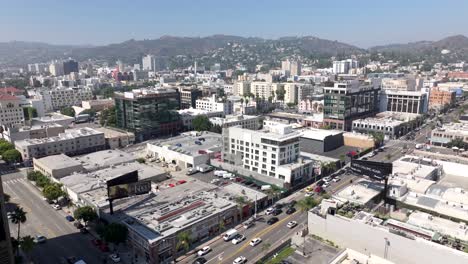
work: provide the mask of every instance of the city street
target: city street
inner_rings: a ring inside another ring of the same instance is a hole
[[[8,210],[13,210],[11,204],[15,204],[22,207],[27,213],[27,221],[21,225],[21,236],[32,235],[30,236],[43,235],[47,238],[47,242],[41,244],[37,244],[31,254],[31,259],[36,263],[44,264],[53,263],[61,263],[65,258],[73,256],[78,259],[82,259],[91,264],[103,263],[101,258],[107,256],[102,253],[89,242],[92,238],[89,234],[85,235],[81,234],[71,223],[66,221],[65,217],[67,208],[63,210],[56,210],[44,201],[43,202],[41,193],[27,180],[23,174],[17,173],[2,175],[4,192],[11,195],[11,199]],[[12,236],[16,237],[17,233],[17,225],[10,223],[10,228]]]

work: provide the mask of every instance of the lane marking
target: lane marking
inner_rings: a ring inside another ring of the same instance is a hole
[[[224,251],[219,254],[215,256],[206,262],[207,263],[208,263],[213,260],[218,259],[220,261],[222,261],[223,257],[222,259],[222,255],[224,254]]]

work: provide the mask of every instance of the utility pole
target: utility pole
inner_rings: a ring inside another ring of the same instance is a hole
[[[257,219],[257,193],[255,196],[255,206],[254,219]]]

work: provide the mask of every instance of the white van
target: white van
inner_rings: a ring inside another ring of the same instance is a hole
[[[226,179],[230,179],[235,178],[234,174],[230,173],[225,173],[224,175],[223,173],[223,178]]]
[[[228,241],[233,239],[236,235],[237,237],[238,231],[235,229],[231,229],[227,231],[223,237],[224,241]]]
[[[228,172],[225,171],[223,170],[215,170],[214,173],[215,176],[221,177]]]

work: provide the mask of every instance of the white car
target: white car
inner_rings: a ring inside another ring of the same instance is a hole
[[[206,246],[204,247],[197,252],[198,256],[202,256],[205,255],[211,251],[211,248],[208,246]]]
[[[239,256],[241,257],[237,257],[233,262],[233,264],[243,264],[247,262],[247,259],[243,256]]]
[[[265,215],[269,215],[272,214],[275,210],[275,208],[271,207],[267,209],[265,213],[267,214]]]
[[[60,210],[61,208],[61,206],[57,204],[52,205],[53,208],[57,210]]]
[[[119,255],[117,254],[113,254],[109,255],[109,259],[110,257],[111,259],[114,263],[119,263],[121,260]]]
[[[232,244],[236,244],[234,245],[238,244],[246,239],[247,238],[243,235],[239,235],[237,236],[232,240]]]
[[[263,241],[262,240],[262,239],[258,237],[259,238],[255,238],[251,240],[249,244],[253,247],[254,247]]]
[[[308,197],[313,196],[313,192],[307,192],[305,195],[305,197]]]
[[[287,227],[291,229],[292,228],[296,227],[297,226],[297,222],[295,221],[290,221],[287,225]]]
[[[331,179],[331,177],[329,176],[325,177],[323,179],[324,182],[329,182]]]
[[[41,235],[37,235],[34,240],[35,243],[45,243],[47,239],[45,236]]]
[[[325,182],[322,186],[322,188],[326,188],[330,186],[329,182]]]
[[[336,182],[338,182],[342,179],[338,177],[335,178],[331,181]]]

